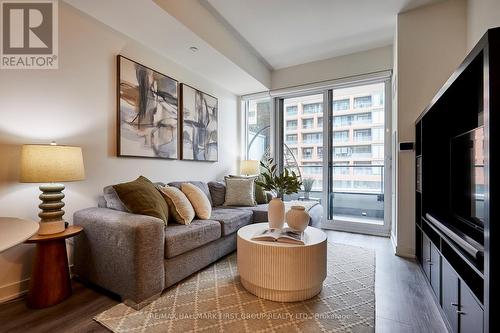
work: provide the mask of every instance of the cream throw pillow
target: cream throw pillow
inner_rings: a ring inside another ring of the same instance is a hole
[[[224,206],[256,206],[255,195],[255,178],[241,178],[229,177],[225,177],[226,186],[226,190]]]
[[[207,196],[201,189],[194,185],[189,183],[182,183],[181,186],[181,190],[186,196],[194,209],[196,216],[201,219],[209,219],[211,215],[212,209],[211,204]]]
[[[159,187],[160,191],[168,205],[170,214],[174,219],[177,223],[184,224],[186,225],[191,223],[195,216],[195,212],[190,202],[186,196],[182,191],[175,187],[169,186],[168,185],[164,187]]]

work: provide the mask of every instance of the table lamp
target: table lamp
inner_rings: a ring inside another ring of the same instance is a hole
[[[41,219],[38,234],[43,235],[54,234],[65,231],[65,223],[63,219],[64,212],[62,209],[65,205],[62,200],[65,196],[62,192],[66,186],[57,182],[65,182],[82,180],[85,178],[82,151],[80,147],[66,146],[58,145],[54,142],[49,145],[23,145],[21,152],[21,174],[20,181],[24,183],[45,183],[38,187],[42,193],[39,197],[42,202],[39,207],[42,211],[38,214]]]
[[[240,170],[241,174],[248,175],[246,176],[253,175],[257,175],[260,173],[259,162],[258,160],[242,160],[241,163]]]

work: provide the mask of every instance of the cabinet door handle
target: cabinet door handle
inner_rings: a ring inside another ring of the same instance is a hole
[[[466,315],[466,312],[458,310],[455,312],[459,315]]]
[[[452,302],[451,305],[452,306],[458,307],[459,306],[458,303]]]

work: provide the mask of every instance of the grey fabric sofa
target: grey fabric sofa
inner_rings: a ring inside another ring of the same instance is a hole
[[[138,310],[160,295],[162,291],[235,250],[236,246],[236,231],[247,224],[267,221],[267,204],[250,207],[236,207],[214,206],[210,220],[195,220],[187,226],[169,222],[168,227],[159,219],[148,216],[132,214],[126,211],[122,205],[101,198],[97,207],[80,210],[74,214],[74,224],[82,226],[85,230],[80,237],[75,238],[74,257],[74,272],[81,280],[93,283],[118,295],[128,305]],[[319,204],[309,210],[312,225],[317,225],[322,221],[323,209]],[[190,182],[203,189],[212,203],[212,199],[206,183]],[[178,186],[180,182],[169,185]]]

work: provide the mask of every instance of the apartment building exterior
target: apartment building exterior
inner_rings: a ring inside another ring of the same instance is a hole
[[[333,192],[359,193],[383,193],[384,151],[384,123],[385,117],[383,96],[384,96],[383,86],[370,86],[371,90],[367,90],[367,86],[334,90],[332,110],[332,132],[330,136],[332,141],[332,183]],[[304,178],[311,178],[316,179],[312,190],[321,191],[323,187],[323,95],[313,95],[302,97],[285,99],[284,112],[284,142],[296,159]]]

